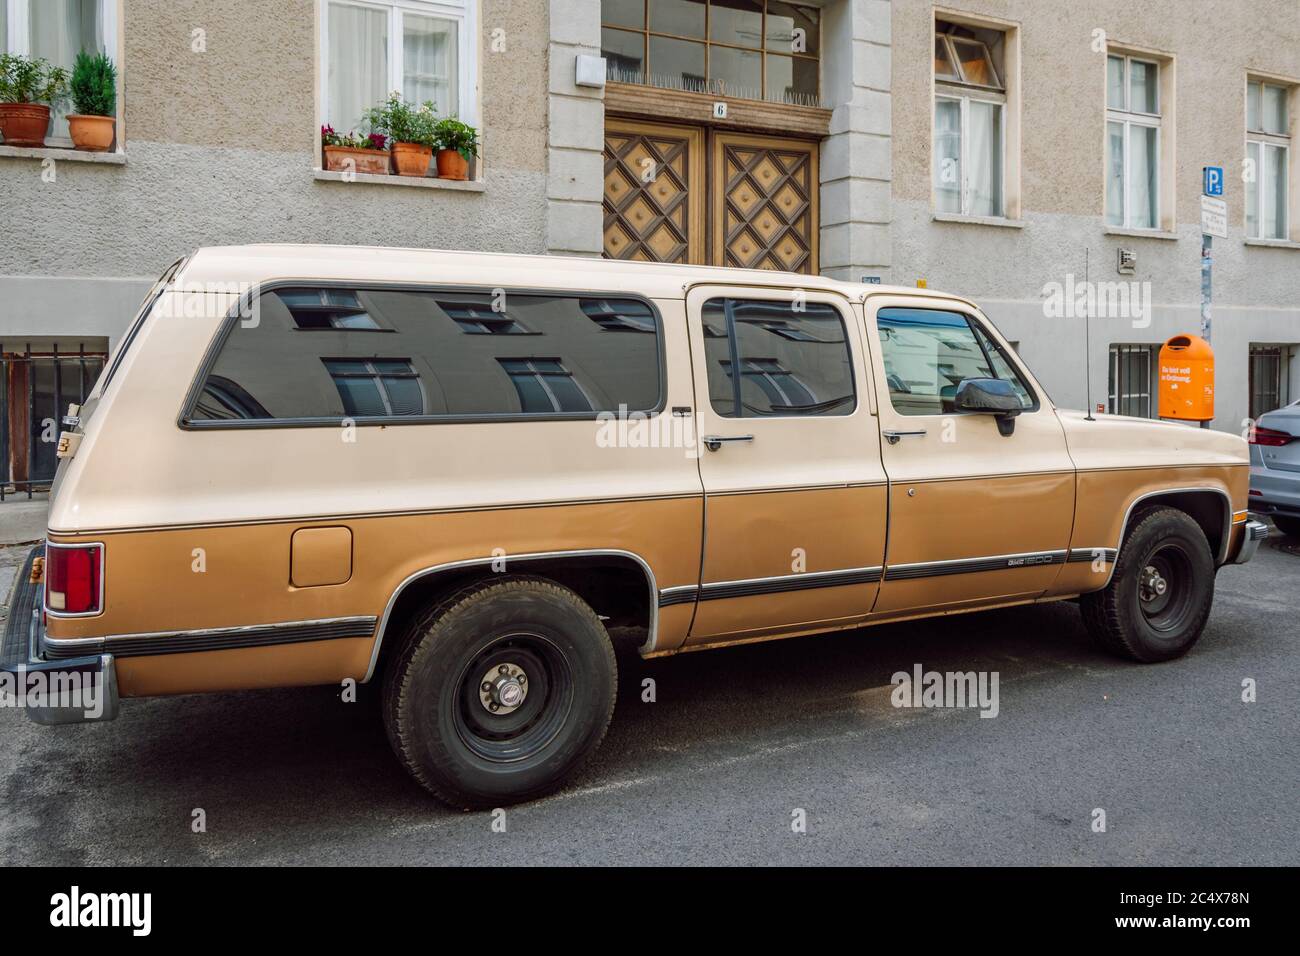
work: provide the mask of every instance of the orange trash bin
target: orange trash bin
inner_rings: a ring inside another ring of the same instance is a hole
[[[1214,418],[1214,354],[1209,342],[1197,336],[1179,335],[1168,339],[1160,349],[1158,364],[1158,413],[1161,418],[1190,421],[1207,422]]]

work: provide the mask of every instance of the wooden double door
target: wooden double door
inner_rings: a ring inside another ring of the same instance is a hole
[[[606,120],[604,148],[604,254],[607,258],[715,265],[815,274],[818,269],[818,144],[813,141],[717,131],[703,127],[671,125],[620,119]]]

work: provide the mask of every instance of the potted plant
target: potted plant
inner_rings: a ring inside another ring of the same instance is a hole
[[[110,149],[115,137],[116,89],[117,73],[112,60],[104,53],[90,54],[83,50],[76,56],[71,79],[71,93],[75,111],[67,117],[71,138],[76,149],[102,152]]]
[[[437,122],[432,101],[419,106],[404,101],[398,92],[393,92],[384,104],[367,110],[366,119],[373,133],[385,134],[390,141],[394,165],[398,174],[408,176],[425,176],[428,171],[435,143],[434,128]]]
[[[52,106],[67,96],[68,78],[67,70],[53,66],[43,59],[13,54],[0,54],[0,130],[6,146],[44,146]]]
[[[373,133],[367,136],[361,136],[351,132],[346,135],[339,134],[327,124],[321,130],[325,169],[332,171],[343,171],[379,175],[388,175],[390,155],[386,148],[387,140],[383,134]]]
[[[476,129],[454,118],[444,118],[435,124],[435,138],[438,149],[437,158],[438,178],[457,180],[467,180],[470,158],[478,155],[478,142]]]

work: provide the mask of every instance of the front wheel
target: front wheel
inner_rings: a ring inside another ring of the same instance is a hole
[[[616,663],[610,638],[596,613],[572,591],[540,578],[517,577],[471,585],[432,607],[412,623],[399,654],[385,673],[383,699],[385,724],[394,752],[413,777],[440,800],[463,809],[490,808],[537,797],[558,788],[599,745],[611,720],[616,694]]]
[[[1107,651],[1142,662],[1160,662],[1186,654],[1202,633],[1211,609],[1214,585],[1214,562],[1206,536],[1200,526],[1186,513],[1170,508],[1155,508],[1137,516],[1123,543],[1107,588],[1082,596],[1081,607],[1088,630]]]

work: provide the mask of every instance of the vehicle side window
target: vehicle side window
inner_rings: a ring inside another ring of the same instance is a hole
[[[186,420],[195,423],[248,420],[289,422],[419,418],[592,417],[598,412],[652,412],[662,407],[661,319],[646,300],[575,295],[474,292],[298,286],[277,288],[260,294],[256,322],[233,321]]]
[[[1033,394],[1004,353],[982,329],[961,313],[927,309],[887,308],[878,311],[877,325],[889,393],[894,409],[904,415],[936,415],[954,413],[953,401],[959,384],[967,378],[996,378],[1009,382],[1020,397],[1023,409],[1029,410],[1037,406]]]
[[[706,301],[702,313],[710,401],[715,413],[725,417],[778,417],[816,415],[842,416],[853,413],[856,405],[850,353],[843,319],[833,306],[822,303],[717,298]]]

